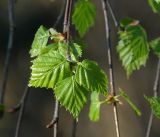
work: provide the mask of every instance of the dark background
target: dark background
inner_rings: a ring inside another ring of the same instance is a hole
[[[37,28],[42,24],[49,28],[53,25],[60,11],[62,4],[61,0],[19,0],[15,5],[16,28],[14,40],[14,45],[12,53],[8,79],[6,91],[5,102],[7,109],[16,104],[17,104],[20,99],[29,78],[31,64],[29,55],[28,53]],[[114,27],[112,19],[110,23],[111,25],[112,40],[114,59],[114,66],[116,89],[120,87],[125,90],[143,112],[141,117],[136,116],[126,103],[118,109],[119,113],[121,133],[122,137],[144,137],[149,117],[150,111],[148,105],[142,95],[153,95],[153,83],[155,78],[157,59],[154,55],[150,54],[150,58],[147,62],[146,66],[137,71],[127,80],[125,72],[122,67],[117,55],[115,48],[117,41],[116,29]],[[20,137],[51,137],[53,133],[53,129],[46,129],[45,125],[49,123],[52,118],[54,103],[54,97],[52,91],[43,89],[31,89],[27,102],[23,123],[21,128]],[[118,20],[126,16],[140,20],[140,23],[143,25],[147,32],[149,40],[160,36],[160,16],[153,13],[148,5],[147,0],[136,0],[132,1],[126,0],[111,0],[113,7]],[[105,44],[105,37],[103,13],[102,10],[100,0],[93,0],[97,7],[97,17],[95,26],[89,30],[85,37],[88,47],[84,54],[85,58],[96,60],[107,73],[108,64],[107,61],[107,52]],[[99,122],[95,123],[89,121],[88,114],[88,104],[83,110],[80,116],[77,131],[77,137],[115,137],[115,128],[112,106],[102,106],[101,113],[101,118]],[[0,80],[1,80],[6,51],[6,47],[8,39],[8,25],[7,0],[1,0],[0,3]],[[14,136],[18,113],[12,115],[6,112],[3,119],[0,120],[0,137],[14,137]],[[63,107],[60,111],[59,133],[59,137],[67,137],[71,136],[72,117]],[[152,126],[151,137],[159,137],[160,133],[159,129],[160,125],[160,121],[154,117],[153,128]],[[63,18],[58,26],[58,30],[62,30]]]

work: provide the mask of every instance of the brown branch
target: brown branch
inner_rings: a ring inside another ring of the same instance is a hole
[[[157,97],[158,93],[159,82],[160,78],[160,58],[157,65],[157,69],[155,78],[153,90],[154,92],[154,97]],[[153,111],[151,111],[151,112],[148,124],[146,135],[146,137],[149,137],[150,135],[150,133],[153,121]]]
[[[109,69],[109,73],[110,89],[110,93],[112,96],[116,96],[115,88],[114,83],[113,65],[112,52],[111,44],[110,33],[109,27],[108,16],[108,10],[106,6],[106,0],[101,0],[103,10],[105,22],[106,39],[106,44],[108,52],[108,57]],[[117,137],[120,137],[120,132],[119,123],[118,114],[116,101],[113,105],[115,124],[116,128],[116,133]]]
[[[106,4],[108,8],[108,10],[109,10],[114,23],[115,27],[118,28],[119,27],[119,23],[117,19],[113,10],[112,5],[111,5],[109,0],[106,0]]]
[[[68,47],[67,54],[67,59],[70,60],[71,60],[70,51],[69,43],[70,39],[70,19],[72,7],[72,0],[67,0],[65,10],[64,20],[63,27],[63,32],[65,35],[65,41]],[[58,136],[57,132],[58,134],[58,121],[59,117],[58,113],[59,115],[59,111],[58,107],[59,109],[59,103],[57,99],[55,105],[53,120],[52,118],[52,121],[45,127],[49,128],[54,127],[54,137],[57,137]]]
[[[72,128],[72,133],[71,137],[76,137],[76,133],[77,125],[77,120],[75,119],[73,119]]]
[[[14,0],[8,0],[8,11],[9,27],[9,33],[8,40],[7,51],[5,59],[4,68],[3,67],[2,82],[0,88],[0,105],[3,105],[4,101],[5,92],[6,88],[7,81],[9,68],[11,53],[12,48],[13,46],[14,30],[15,26],[14,21]],[[2,117],[4,112],[3,113],[3,109],[0,113],[1,113],[0,116],[1,117]]]
[[[63,0],[61,9],[56,21],[54,24],[53,28],[55,28],[59,23],[64,14],[65,7],[66,3],[66,0]]]
[[[19,137],[19,133],[22,121],[22,120],[24,113],[26,103],[28,94],[29,94],[29,89],[28,84],[25,89],[24,93],[19,104],[18,103],[17,108],[11,110],[14,110],[11,112],[16,112],[14,111],[18,108],[20,110],[17,123],[16,128],[15,137]]]
[[[59,118],[58,115],[59,110],[57,109],[59,109],[59,105],[57,100],[56,100],[54,108],[54,113],[52,121],[47,125],[46,124],[46,128],[52,128],[54,125],[55,124],[57,123]],[[57,126],[56,125],[56,127],[57,127]]]

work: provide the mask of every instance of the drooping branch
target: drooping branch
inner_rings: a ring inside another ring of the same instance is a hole
[[[56,20],[56,22],[55,22],[53,27],[55,28],[59,23],[64,14],[64,12],[66,4],[66,0],[63,0],[61,9],[59,14]]]
[[[105,23],[106,39],[106,43],[108,54],[109,71],[109,75],[110,89],[110,93],[112,96],[116,96],[115,88],[114,83],[113,65],[112,52],[111,42],[110,37],[110,30],[109,25],[108,14],[108,10],[106,6],[106,0],[101,0],[103,10]],[[118,113],[116,101],[113,105],[115,124],[116,128],[116,133],[117,137],[120,137],[120,131],[119,126]]]
[[[26,87],[23,95],[20,102],[17,106],[18,107],[13,108],[11,112],[14,112],[19,109],[20,110],[19,113],[18,119],[16,127],[15,137],[19,137],[19,133],[22,121],[22,120],[24,113],[26,103],[28,94],[29,94],[29,89],[28,84]]]
[[[77,125],[77,121],[78,120],[74,119],[72,125],[72,133],[71,137],[76,137],[76,133]]]
[[[4,101],[4,98],[6,87],[8,75],[9,66],[10,62],[11,51],[13,46],[14,30],[15,26],[14,19],[14,0],[8,0],[8,11],[9,27],[9,33],[8,40],[7,51],[5,59],[4,67],[3,69],[2,80],[0,88],[0,105],[3,105]],[[1,118],[3,116],[3,112],[0,112],[1,114],[0,113]]]
[[[117,19],[113,10],[112,5],[111,5],[109,0],[106,0],[106,4],[108,8],[108,10],[109,10],[114,23],[115,27],[118,28],[119,27],[119,23]]]
[[[54,131],[53,136],[56,137],[58,136],[58,126],[59,112],[59,103],[56,99],[54,109],[54,113],[52,121],[45,127],[48,128],[52,128],[54,125]]]
[[[70,20],[72,8],[72,0],[67,0],[66,2],[65,11],[64,18],[63,29],[63,33],[65,36],[65,41],[68,47],[67,50],[68,48],[67,53],[67,58],[70,62],[71,61],[70,50],[69,44],[70,38]],[[57,99],[55,105],[53,120],[52,118],[52,121],[45,127],[49,128],[54,127],[54,137],[57,137],[58,136],[57,132],[58,134],[58,127],[59,111],[59,103]]]
[[[155,97],[157,97],[158,93],[159,82],[160,78],[160,58],[157,65],[157,69],[155,79],[153,88],[154,96]],[[146,135],[146,137],[149,137],[150,135],[150,133],[153,121],[153,111],[151,111],[151,112],[148,124]]]
[[[71,61],[70,50],[69,41],[70,43],[70,22],[72,7],[72,3],[73,5],[72,0],[67,0],[65,14],[64,19],[64,23],[63,32],[65,35],[66,39],[66,43],[68,47],[67,54],[67,59]]]

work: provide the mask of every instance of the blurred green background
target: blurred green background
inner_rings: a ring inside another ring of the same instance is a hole
[[[28,81],[31,63],[30,64],[29,50],[36,31],[39,26],[42,25],[46,26],[47,28],[52,27],[60,11],[63,1],[61,0],[18,0],[15,6],[16,30],[15,29],[14,45],[12,53],[5,98],[6,109],[7,109],[18,103]],[[150,113],[148,105],[143,97],[144,94],[149,95],[153,95],[153,83],[155,78],[157,59],[154,55],[150,54],[150,58],[147,63],[146,67],[141,68],[141,70],[137,71],[127,80],[125,72],[123,69],[119,60],[115,49],[117,41],[117,35],[112,20],[110,19],[114,60],[114,71],[115,75],[116,89],[120,87],[125,90],[143,112],[142,117],[137,117],[127,104],[124,102],[123,106],[118,107],[121,132],[121,137],[144,137]],[[54,97],[52,91],[43,89],[31,89],[27,102],[25,113],[20,133],[20,137],[51,137],[53,133],[53,129],[46,129],[45,125],[49,123],[52,118],[54,105]],[[148,35],[148,40],[160,36],[160,16],[153,13],[148,5],[147,0],[136,0],[132,1],[126,0],[112,0],[111,3],[113,6],[116,16],[119,20],[124,17],[131,17],[139,20],[146,30]],[[101,6],[100,0],[93,0],[97,7],[97,17],[95,26],[91,28],[84,38],[88,46],[84,54],[84,58],[96,60],[104,70],[108,73],[107,51],[105,43],[105,35],[103,14]],[[115,137],[115,128],[112,106],[103,106],[101,109],[101,117],[100,121],[96,123],[90,122],[88,117],[89,103],[83,110],[80,116],[77,129],[77,137]],[[6,51],[6,47],[8,39],[8,25],[7,0],[1,0],[0,3],[0,80],[1,80]],[[5,112],[4,118],[0,120],[0,137],[14,137],[14,136],[18,113],[12,114]],[[72,116],[62,107],[60,111],[59,133],[59,137],[71,137]],[[151,137],[160,137],[160,120],[154,118],[153,125],[151,132]],[[58,30],[62,30],[63,18],[57,28]]]

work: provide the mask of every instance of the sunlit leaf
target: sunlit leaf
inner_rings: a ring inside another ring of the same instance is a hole
[[[153,112],[157,118],[160,118],[160,98],[158,97],[149,97],[145,96],[145,99],[148,101]]]
[[[128,95],[121,89],[119,89],[120,93],[120,97],[121,95],[131,107],[134,111],[136,114],[136,115],[141,116],[141,112],[137,106],[133,103]]]
[[[62,80],[67,77],[71,75],[70,69],[70,65],[68,61],[60,54],[56,51],[54,50],[50,50],[48,53],[44,54],[43,54],[39,56],[34,60],[33,59],[33,64],[31,68],[32,69],[31,76],[29,83],[29,86],[38,87],[54,88],[55,84],[59,81]]]
[[[90,27],[94,25],[96,15],[96,11],[95,7],[90,0],[78,0],[78,1],[75,6],[74,11],[72,18],[72,21],[79,33],[81,37],[84,36],[84,35],[88,30]]]
[[[89,115],[90,120],[95,121],[95,122],[99,120],[100,116],[100,107],[101,103],[99,99],[99,93],[95,92],[92,92],[91,97],[91,102],[90,106]]]
[[[108,81],[107,77],[104,72],[98,65],[96,62],[87,60],[85,60],[83,61],[79,63],[78,62],[78,66],[76,72],[76,79],[78,83],[86,88],[91,91],[95,91],[101,93],[106,94],[108,90],[107,91],[108,87]]]
[[[35,57],[39,55],[40,54],[42,49],[46,48],[47,43],[49,38],[49,32],[45,27],[41,26],[40,27],[36,33],[32,44],[30,52],[31,56],[31,57]]]
[[[123,28],[122,29],[118,34],[119,34],[119,40],[117,48],[118,54],[119,52],[119,57],[122,62],[122,64],[127,73],[128,78],[133,72],[134,71],[140,69],[140,67],[145,65],[148,58],[149,52],[149,45],[147,41],[147,36],[145,31],[142,26],[141,27],[138,23],[137,25],[137,21],[133,21],[133,23],[130,23]]]
[[[82,50],[80,45],[79,47],[79,45],[75,43],[71,43],[69,46],[70,46],[70,50],[71,60],[74,61],[78,61],[79,57],[83,56],[82,55]],[[65,43],[59,43],[58,50],[61,55],[65,57],[67,56],[67,53],[68,47]]]
[[[58,100],[62,106],[63,105],[74,117],[75,118],[77,118],[84,105],[87,101],[88,94],[89,92],[83,87],[79,85],[76,81],[75,77],[74,76],[70,76],[72,77],[69,77],[63,80],[56,84],[55,91],[55,95]]]

